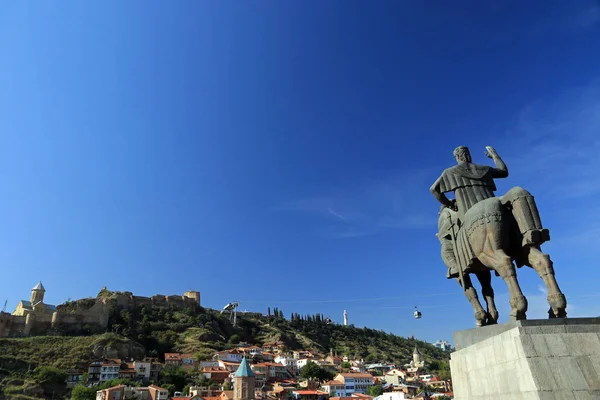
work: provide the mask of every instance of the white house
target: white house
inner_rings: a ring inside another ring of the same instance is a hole
[[[228,350],[230,351],[225,351],[217,352],[213,357],[213,359],[219,360],[227,362],[241,362],[243,358],[243,354],[237,350]]]
[[[288,368],[295,369],[297,368],[297,361],[299,360],[294,359],[293,356],[289,355],[279,355],[275,357],[274,361],[283,365]]]
[[[383,393],[383,394],[372,399],[375,400],[402,400],[406,399],[405,394],[404,392],[386,392],[388,393]]]
[[[103,382],[119,378],[120,367],[120,363],[113,360],[106,359],[102,363],[100,370],[100,379],[99,377],[100,382]]]
[[[151,365],[151,361],[134,361],[134,370],[135,368],[137,378],[145,380],[150,380]]]
[[[334,380],[323,385],[324,390],[331,392],[335,392],[335,397],[348,397],[355,393],[366,393],[369,387],[370,387],[375,383],[372,375],[368,373],[340,373],[335,376]]]
[[[443,350],[446,351],[451,349],[451,343],[445,340],[439,340],[432,344],[434,345],[434,346]]]

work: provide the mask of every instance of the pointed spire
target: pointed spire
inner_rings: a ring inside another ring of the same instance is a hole
[[[43,286],[41,281],[40,280],[37,284],[32,290],[39,291],[44,291],[45,293],[45,289],[44,286]]]
[[[237,370],[235,374],[235,377],[251,377],[255,376],[251,369],[249,364],[246,358],[244,357]]]
[[[416,344],[415,343],[415,347],[413,353],[414,354],[420,354],[420,352]]]

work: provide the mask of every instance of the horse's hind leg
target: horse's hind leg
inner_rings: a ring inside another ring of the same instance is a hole
[[[551,309],[549,313],[550,318],[564,318],[567,316],[566,309],[567,304],[565,296],[561,291],[556,280],[552,262],[550,259],[549,255],[543,253],[539,248],[531,246],[523,248],[526,256],[526,264],[534,269],[541,277],[548,291],[547,299]]]
[[[478,258],[484,265],[491,269],[494,269],[503,279],[507,285],[511,297],[510,300],[511,309],[510,318],[512,320],[522,320],[526,319],[527,304],[527,300],[523,294],[516,277],[516,269],[510,257],[501,249],[495,249],[492,256],[484,253],[480,254]]]
[[[480,283],[482,288],[481,292],[486,302],[487,308],[487,320],[486,325],[496,324],[498,320],[498,312],[495,305],[494,296],[494,292],[491,283],[491,271],[487,270],[485,271],[476,273],[477,278]]]
[[[464,284],[464,288],[465,295],[471,304],[474,310],[474,315],[476,322],[476,326],[480,327],[486,325],[486,319],[487,313],[483,308],[480,302],[476,291],[468,274],[465,274],[463,278]],[[460,279],[456,281],[460,284]]]

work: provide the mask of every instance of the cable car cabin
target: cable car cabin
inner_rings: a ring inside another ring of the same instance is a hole
[[[421,319],[422,315],[422,313],[420,311],[416,310],[414,312],[414,318],[417,319]]]

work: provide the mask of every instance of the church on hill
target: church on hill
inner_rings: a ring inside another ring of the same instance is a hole
[[[32,289],[30,299],[29,301],[25,300],[20,300],[15,310],[11,315],[20,316],[25,316],[29,314],[44,314],[51,315],[57,310],[55,305],[46,304],[43,302],[45,293],[45,289],[41,281]]]

